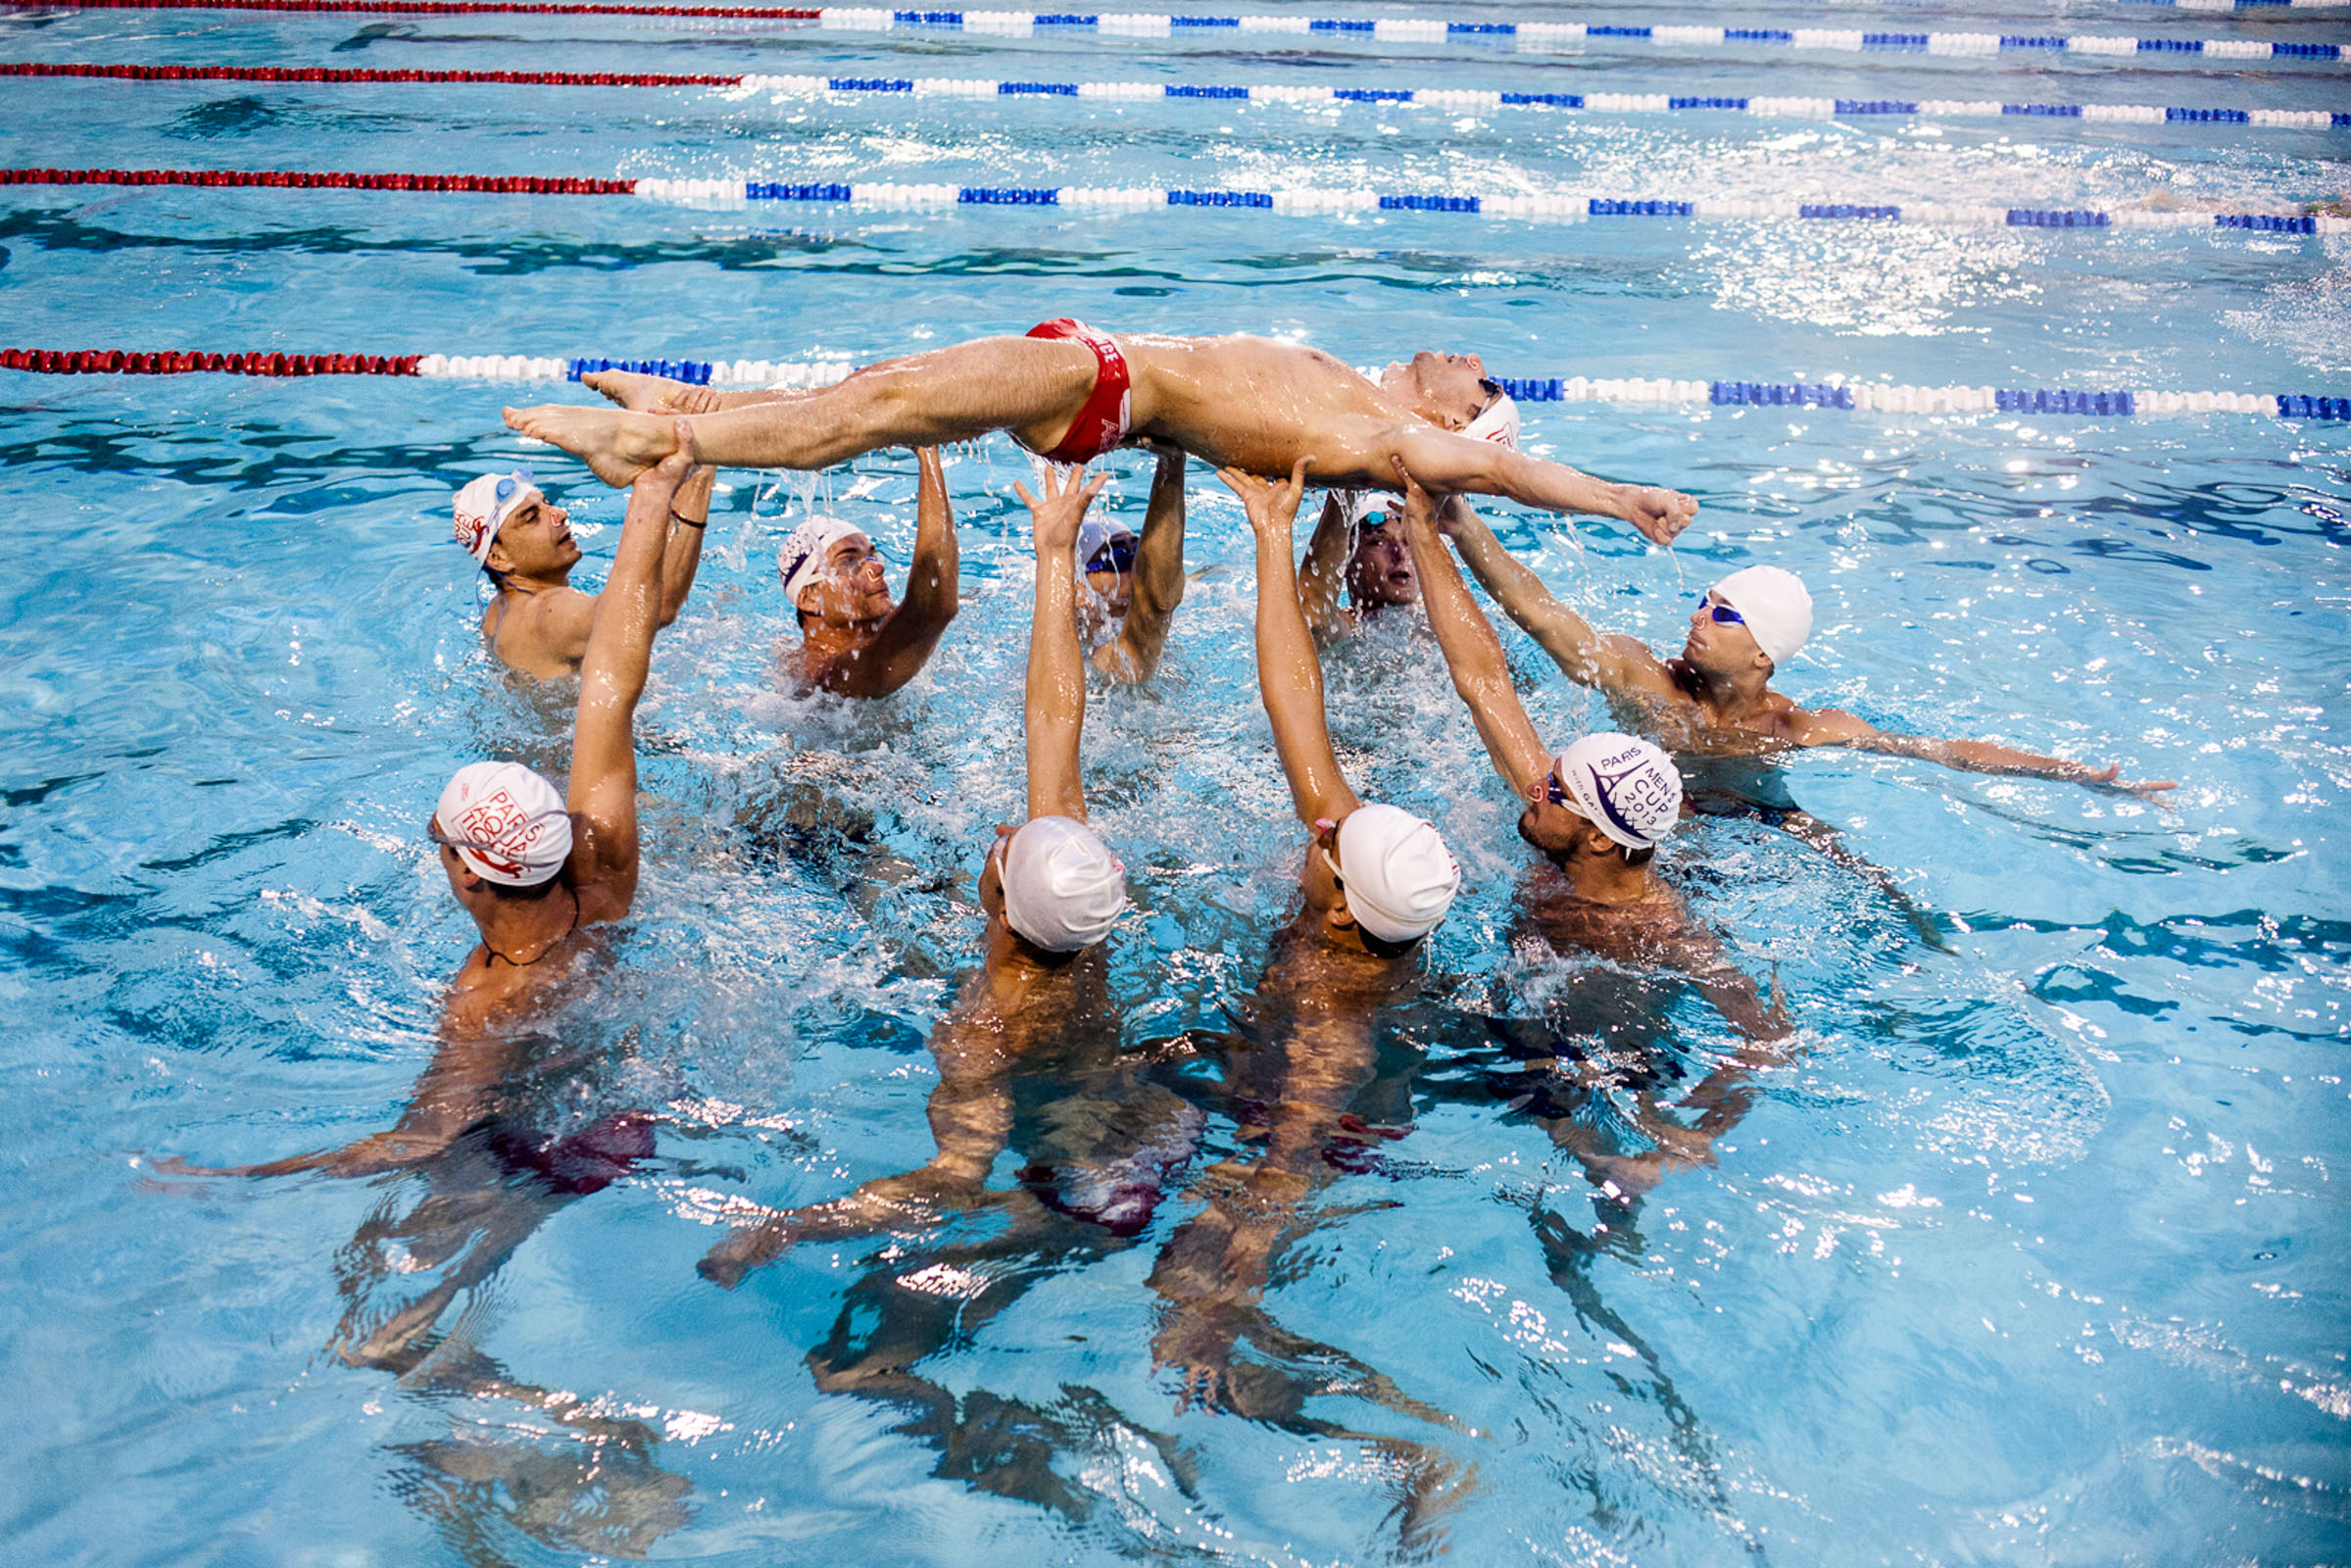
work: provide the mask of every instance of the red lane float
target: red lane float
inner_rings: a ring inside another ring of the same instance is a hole
[[[7,9],[224,10],[292,13],[405,15],[460,15],[504,14],[569,16],[623,16],[639,14],[660,18],[698,18],[774,21],[817,21],[823,16],[819,9],[717,6],[677,7],[597,3],[529,3],[525,0],[14,0]]]
[[[636,180],[584,177],[352,172],[332,172],[72,169],[0,169],[0,185],[70,185],[102,184],[145,186],[176,185],[226,187],[392,190],[441,192],[515,193],[546,195],[628,195],[636,191]]]
[[[338,374],[416,376],[423,355],[389,356],[264,353],[127,352],[119,350],[87,350],[75,351],[0,349],[0,369],[58,374],[168,374],[208,372],[276,377]]]
[[[739,86],[744,78],[738,74],[437,70],[153,66],[0,62],[0,76],[75,77],[147,81],[219,80],[295,83],[458,83],[636,87]]]

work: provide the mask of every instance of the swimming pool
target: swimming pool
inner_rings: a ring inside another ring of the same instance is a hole
[[[260,1161],[387,1127],[431,1050],[436,995],[468,942],[417,832],[447,772],[481,755],[563,767],[567,705],[497,680],[470,630],[474,590],[446,537],[449,485],[518,456],[496,406],[565,391],[379,378],[0,376],[18,513],[7,534],[0,878],[8,1013],[0,1356],[18,1396],[1,1528],[21,1562],[1104,1561],[1717,1563],[2337,1561],[2345,1543],[2344,1118],[2345,425],[2249,415],[1926,416],[1815,408],[1529,405],[1535,450],[1698,493],[1706,510],[1675,555],[1495,508],[1502,536],[1594,621],[1671,646],[1698,589],[1764,559],[1807,576],[1821,628],[1781,684],[1889,726],[1990,737],[2182,781],[2176,807],[1829,751],[1790,763],[1781,783],[1899,889],[1900,900],[1750,817],[1697,818],[1667,849],[1671,874],[1751,972],[1779,975],[1807,1044],[1698,1168],[1625,1205],[1588,1182],[1544,1116],[1622,1117],[1641,1084],[1721,1061],[1730,1031],[1680,987],[1514,943],[1512,814],[1425,636],[1378,629],[1327,659],[1338,750],[1365,792],[1434,817],[1466,875],[1420,998],[1388,1020],[1361,1119],[1409,1133],[1340,1152],[1287,1243],[1250,1349],[1250,1413],[1178,1408],[1148,1279],[1214,1162],[1249,1147],[1251,991],[1293,887],[1298,836],[1254,689],[1249,544],[1236,505],[1195,466],[1187,594],[1155,683],[1093,694],[1085,751],[1096,822],[1132,868],[1135,908],[1109,946],[1121,1029],[1024,1074],[1000,1186],[1075,1151],[1161,1175],[1167,1196],[1133,1237],[1083,1224],[803,1250],[725,1294],[693,1271],[731,1204],[810,1202],[926,1157],[927,1036],[979,931],[971,884],[992,824],[1017,813],[1027,462],[1001,442],[954,455],[967,605],[928,672],[892,702],[855,710],[775,691],[773,546],[814,484],[729,473],[695,599],[660,645],[642,721],[648,874],[604,1004],[569,1018],[515,1112],[547,1140],[647,1112],[658,1152],[610,1186],[497,1162],[376,1183],[158,1178],[153,1160]],[[857,361],[1070,314],[1118,330],[1276,332],[1370,365],[1425,344],[1476,350],[1506,374],[2342,392],[2351,382],[2343,237],[1671,220],[1556,224],[1441,213],[838,211],[412,192],[17,187],[0,194],[8,346]],[[2283,211],[2340,189],[2345,131],[2212,124],[1624,114],[1185,101],[817,99],[728,90],[31,80],[11,85],[0,164],[1261,188],[1297,185],[2139,209],[2152,198]],[[8,60],[1103,79],[2331,108],[2338,67],[1762,53],[1605,41],[1545,58],[1476,42],[867,34],[647,19],[0,12]],[[1885,6],[1901,27],[2339,40],[2327,13],[2212,15],[2082,0],[2061,10]],[[474,1263],[421,1376],[351,1369],[325,1348]],[[911,460],[885,453],[821,483],[902,564],[913,531]],[[1597,22],[1843,26],[1881,7],[1579,10]],[[1604,712],[1508,634],[1538,728],[1561,741]],[[529,455],[610,557],[618,500],[542,449]],[[1543,1058],[1580,1053],[1623,1071],[1581,1106]],[[1111,504],[1139,517],[1150,466],[1132,456]]]

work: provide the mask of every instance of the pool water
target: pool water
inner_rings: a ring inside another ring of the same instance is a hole
[[[1095,823],[1130,866],[1135,907],[1109,943],[1113,1022],[1022,1068],[999,1191],[1045,1167],[1157,1195],[1135,1224],[1063,1215],[807,1247],[723,1293],[693,1268],[744,1203],[812,1203],[927,1158],[928,1035],[978,948],[974,880],[994,823],[1018,818],[1029,566],[1021,455],[1000,440],[951,455],[966,605],[927,672],[891,702],[855,708],[778,690],[774,544],[820,498],[868,526],[900,574],[914,528],[912,460],[882,452],[829,476],[725,473],[695,596],[659,646],[639,726],[648,858],[637,910],[479,1137],[425,1171],[370,1180],[186,1178],[154,1166],[267,1161],[389,1127],[433,1051],[438,993],[472,940],[418,831],[449,771],[484,755],[564,767],[570,694],[510,687],[478,650],[475,584],[446,537],[450,486],[522,459],[575,511],[597,576],[620,499],[496,418],[545,390],[434,381],[0,375],[15,515],[0,539],[0,987],[4,987],[0,1360],[13,1394],[0,1531],[23,1563],[2315,1563],[2351,1546],[2344,1217],[2346,1022],[2346,427],[2237,415],[2123,419],[1544,406],[1526,410],[1533,451],[1698,494],[1700,521],[1671,555],[1606,526],[1490,509],[1502,537],[1592,620],[1669,650],[1710,580],[1763,560],[1805,574],[1819,627],[1779,684],[1889,727],[1994,739],[2181,781],[2169,803],[1832,750],[1731,783],[1826,820],[1876,875],[1833,864],[1750,813],[1692,820],[1660,861],[1743,968],[1784,990],[1802,1042],[1699,1166],[1618,1201],[1568,1152],[1722,1065],[1738,1038],[1680,983],[1545,950],[1513,917],[1531,856],[1425,630],[1377,626],[1327,657],[1332,729],[1359,790],[1433,817],[1466,876],[1416,995],[1384,1016],[1354,1112],[1378,1134],[1333,1149],[1235,1350],[1235,1408],[1183,1400],[1152,1286],[1221,1161],[1253,1157],[1267,1041],[1255,993],[1301,846],[1254,687],[1251,548],[1236,503],[1194,466],[1185,598],[1157,679],[1091,693],[1084,756]],[[1372,365],[1425,345],[1480,351],[1496,373],[2341,392],[2351,380],[2346,242],[2299,235],[1970,231],[1793,222],[1536,225],[1438,215],[689,212],[622,199],[12,186],[0,206],[7,346],[865,360],[1070,314],[1116,330],[1277,333]],[[810,103],[731,92],[18,81],[0,112],[6,165],[291,169],[1785,195],[1831,200],[2275,207],[2341,189],[2343,134],[2200,125],[1873,123],[1072,101]],[[1812,56],[1601,46],[1568,57],[1298,40],[894,37],[614,18],[276,16],[130,11],[0,15],[7,59],[1157,79],[1787,93],[2328,107],[2333,68]],[[2148,35],[2339,38],[2329,18],[2190,15],[2081,3],[2068,27]],[[1537,728],[1559,745],[1607,713],[1504,629]],[[436,1308],[431,1352],[402,1378],[336,1353]],[[1905,25],[1992,25],[2025,12],[1900,6]],[[1122,454],[1106,508],[1140,518],[1149,459]]]

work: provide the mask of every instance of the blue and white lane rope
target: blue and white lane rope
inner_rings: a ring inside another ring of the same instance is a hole
[[[816,8],[812,21],[819,28],[854,31],[960,31],[973,34],[1025,37],[1039,32],[1090,31],[1108,36],[1211,38],[1221,29],[1243,34],[1308,35],[1324,42],[1362,38],[1385,42],[1430,42],[1507,38],[1523,50],[1544,51],[1606,40],[1677,45],[1752,46],[1853,52],[1889,52],[1971,57],[2055,52],[2107,57],[2195,57],[2203,61],[2340,60],[2343,45],[2237,39],[2142,38],[2044,33],[1945,32],[1802,27],[1743,27],[1445,21],[1437,19],[1323,19],[1259,15],[1237,16]]]
[[[1491,195],[1460,193],[1384,193],[1368,189],[1200,190],[1148,187],[1022,187],[639,177],[632,194],[642,199],[710,208],[740,209],[770,202],[845,206],[869,210],[944,210],[966,206],[1008,206],[1116,213],[1170,209],[1238,209],[1309,216],[1388,212],[1435,213],[1571,222],[1599,218],[1681,218],[1706,220],[1863,220],[1949,226],[2070,229],[2203,229],[2290,234],[2351,233],[2351,219],[2327,214],[2275,214],[2178,209],[2046,209],[1948,203],[1909,204],[1739,198],[1631,199],[1575,194]]]
[[[2351,127],[2351,112],[2329,111],[2017,103],[1986,99],[1870,99],[1784,96],[1725,96],[1718,93],[1531,92],[1498,90],[1109,82],[1001,81],[957,78],[755,74],[745,74],[731,91],[767,92],[789,97],[910,96],[963,98],[1068,98],[1114,101],[1196,100],[1272,102],[1312,108],[1334,105],[1416,105],[1449,112],[1522,108],[1609,113],[1730,112],[1768,118],[1823,119],[1887,117],[1936,120],[2025,118],[2122,123],[2229,123],[2301,129]]]
[[[1980,386],[1928,387],[1833,379],[1822,383],[1569,376],[1496,379],[1518,402],[1745,408],[1820,408],[1865,413],[1942,415],[1996,413],[2119,417],[2171,414],[2264,414],[2285,418],[2351,420],[2351,398],[2300,393],[2268,394],[2142,389],[2090,390]],[[432,354],[417,360],[414,373],[422,378],[503,382],[563,382],[599,370],[630,370],[719,388],[815,388],[844,380],[857,366],[847,360],[704,362]]]

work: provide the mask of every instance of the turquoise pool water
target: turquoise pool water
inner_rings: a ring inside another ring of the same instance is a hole
[[[618,498],[497,424],[515,388],[417,381],[0,377],[15,516],[0,540],[0,992],[5,998],[0,1360],[13,1393],[0,1528],[20,1563],[2339,1563],[2351,1535],[2345,1315],[2346,737],[2345,426],[2240,416],[2079,419],[1531,406],[1535,450],[1698,493],[1706,510],[1677,554],[1497,510],[1502,536],[1592,619],[1667,646],[1713,576],[1766,559],[1808,577],[1821,629],[1781,684],[1889,726],[1994,738],[2182,781],[2173,806],[1827,751],[1764,783],[1838,828],[1900,897],[1744,816],[1692,821],[1666,868],[1750,972],[1779,975],[1806,1046],[1698,1168],[1628,1205],[1593,1187],[1554,1124],[1615,1125],[1643,1082],[1693,1081],[1731,1049],[1723,1021],[1681,987],[1514,942],[1512,814],[1425,635],[1382,629],[1329,657],[1332,723],[1360,787],[1438,820],[1467,878],[1418,998],[1387,1019],[1359,1116],[1406,1135],[1337,1152],[1289,1238],[1249,1344],[1248,1411],[1179,1408],[1150,1272],[1255,1121],[1251,996],[1299,849],[1248,657],[1254,575],[1238,508],[1195,466],[1187,596],[1154,683],[1093,693],[1085,754],[1098,825],[1131,866],[1136,908],[1109,945],[1119,1026],[1023,1073],[1001,1187],[1056,1160],[1152,1173],[1165,1195],[1139,1234],[1067,1223],[805,1249],[726,1294],[693,1271],[732,1204],[811,1202],[926,1157],[927,1037],[979,935],[972,883],[993,823],[1017,814],[1027,462],[999,442],[954,457],[967,606],[928,672],[893,702],[856,710],[776,692],[773,547],[817,481],[728,473],[696,596],[659,647],[642,718],[648,872],[599,1003],[559,1019],[511,1114],[527,1138],[650,1117],[656,1152],[609,1183],[474,1147],[426,1172],[370,1182],[159,1179],[159,1157],[228,1165],[349,1141],[391,1124],[432,1050],[437,992],[471,941],[417,832],[450,769],[482,755],[564,765],[566,696],[510,690],[483,661],[445,506],[453,482],[527,456],[610,553]],[[1426,344],[1476,350],[1503,373],[2335,391],[2351,383],[2342,239],[1735,223],[1545,226],[1433,216],[692,213],[637,202],[331,192],[10,188],[0,203],[0,313],[9,346],[864,359],[1069,314],[1117,329],[1281,332],[1370,364]],[[0,110],[0,163],[1218,185],[1592,186],[2074,206],[2285,204],[2341,188],[2343,134],[2196,125],[1922,125],[1049,102],[807,104],[719,92],[16,82]],[[1861,95],[2329,107],[2336,72],[1610,49],[1546,61],[1456,47],[875,36],[514,17],[399,18],[0,14],[6,59],[1299,81]],[[452,1279],[434,1359],[408,1380],[346,1365],[329,1347]],[[2336,39],[2340,23],[2076,4],[2072,30]],[[912,534],[912,464],[884,453],[820,481],[902,563]],[[1561,740],[1603,714],[1512,635],[1537,725]],[[1564,1040],[1622,1071],[1582,1103],[1529,1059]],[[1820,25],[1870,8],[1802,6],[1697,18]],[[1900,6],[1905,24],[2003,27],[2008,11]],[[1113,508],[1139,516],[1149,467],[1122,457]]]

